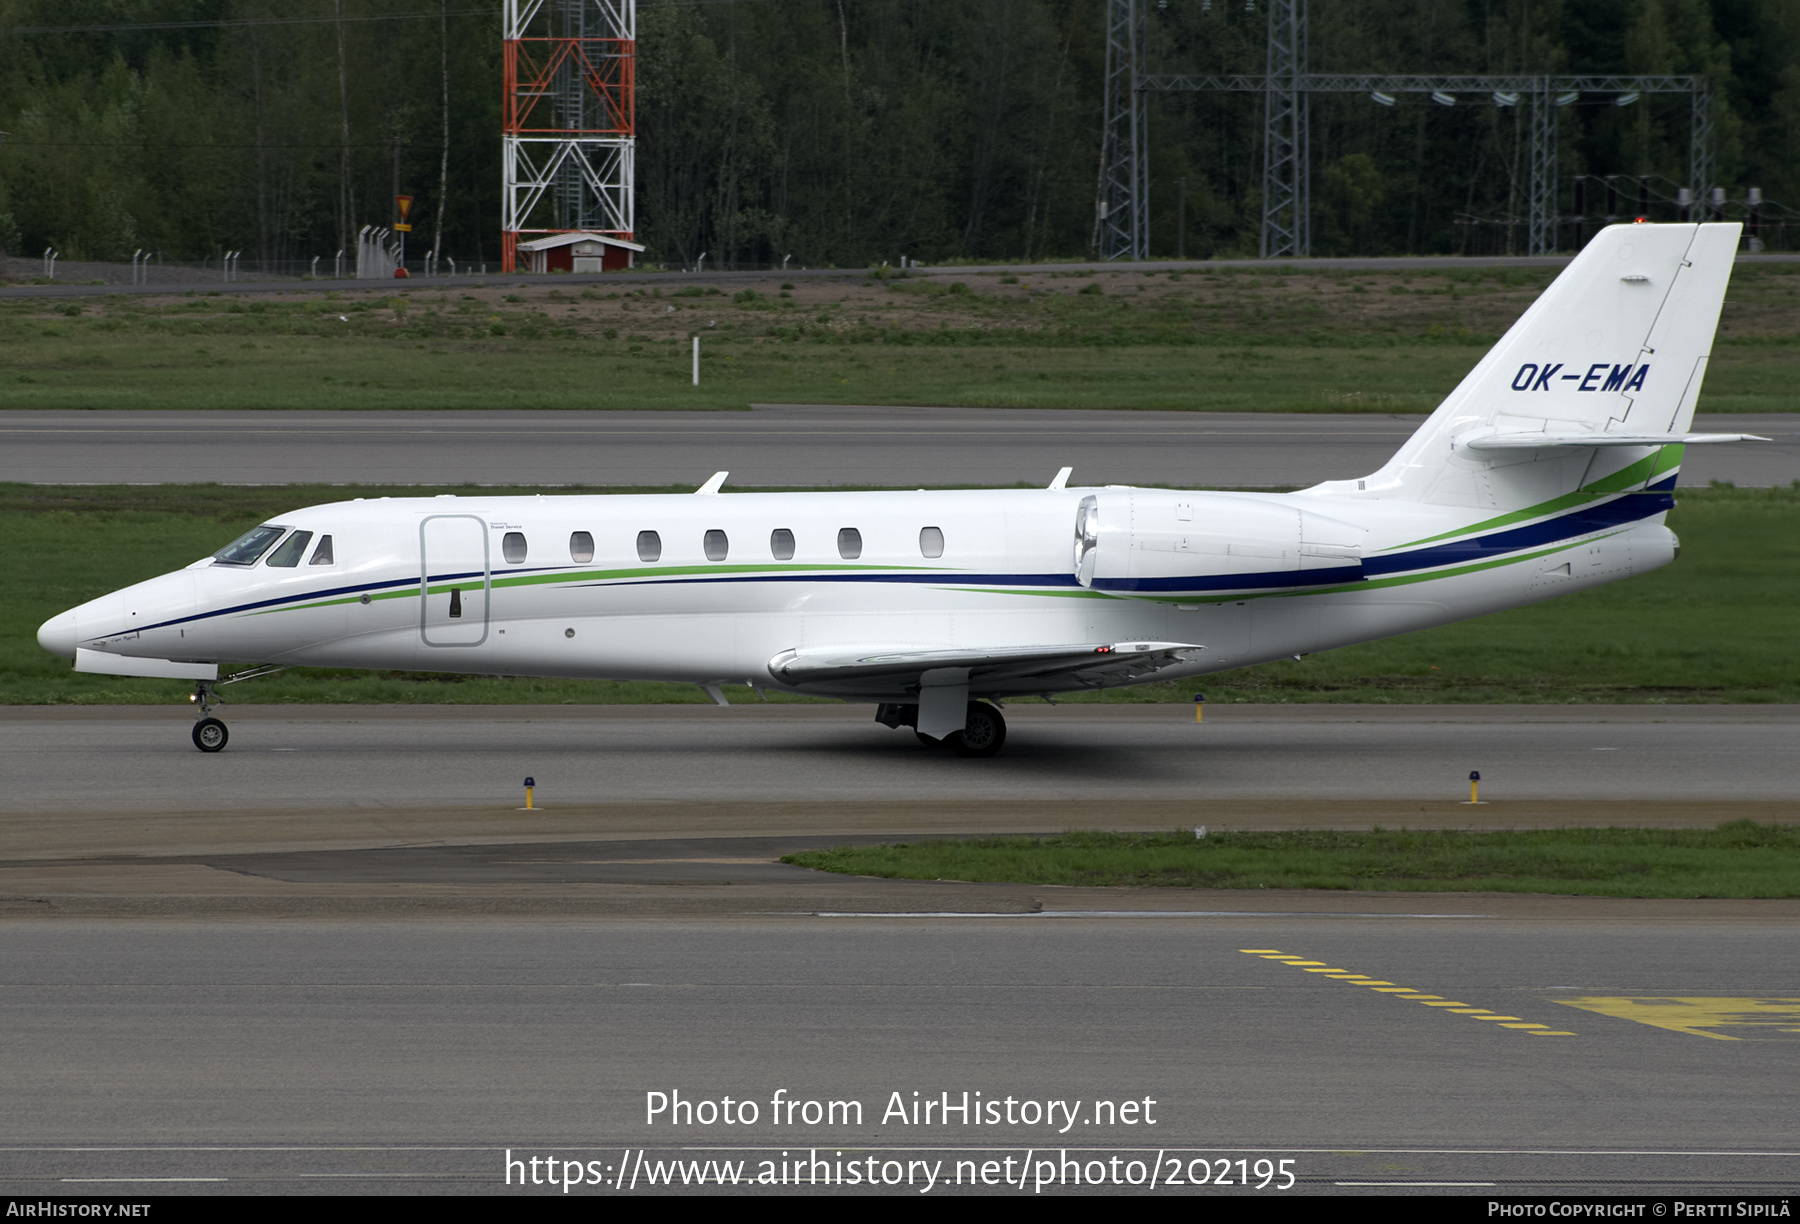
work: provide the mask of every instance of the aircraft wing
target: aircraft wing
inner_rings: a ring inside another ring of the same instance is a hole
[[[1125,642],[944,650],[886,649],[879,647],[834,647],[785,651],[769,661],[769,671],[778,681],[799,687],[853,691],[916,690],[929,672],[949,676],[964,671],[971,691],[1033,692],[1032,683],[1055,679],[1060,687],[1069,680],[1095,688],[1128,683],[1192,659],[1204,646],[1171,642],[1131,641]]]

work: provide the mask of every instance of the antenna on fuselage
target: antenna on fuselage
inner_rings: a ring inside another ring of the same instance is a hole
[[[1046,488],[1050,490],[1061,490],[1067,488],[1067,483],[1073,471],[1072,467],[1066,466],[1061,469]]]
[[[702,495],[717,494],[720,490],[729,473],[724,470],[716,473],[695,491],[696,495]]]

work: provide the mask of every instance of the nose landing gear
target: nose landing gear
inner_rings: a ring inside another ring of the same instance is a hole
[[[210,711],[223,701],[216,693],[215,687],[261,677],[285,670],[285,665],[256,667],[216,681],[202,680],[196,682],[196,690],[191,700],[196,706],[197,718],[192,731],[193,742],[201,752],[216,753],[224,749],[229,739],[228,731],[223,721],[210,716]]]
[[[193,698],[198,714],[192,733],[193,744],[202,752],[215,753],[223,750],[229,739],[228,729],[222,721],[210,716],[210,710],[222,702],[213,690],[214,681],[201,680],[197,682],[195,694]]]

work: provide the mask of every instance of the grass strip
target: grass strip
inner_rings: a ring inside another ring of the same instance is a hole
[[[860,276],[712,285],[699,278],[577,286],[549,277],[499,278],[482,289],[328,285],[295,293],[0,299],[0,409],[742,409],[753,403],[945,404],[949,406],[1313,412],[1429,412],[1549,283],[1553,269],[1253,270],[1197,267],[1188,273],[1092,272],[875,278]],[[1736,269],[1700,412],[1791,411],[1794,374],[1800,363],[1800,267],[1755,264]],[[691,385],[691,340],[701,336],[701,386]]]
[[[1601,828],[1490,832],[1442,831],[1334,831],[1216,832],[1199,839],[1192,830],[1141,834],[1077,831],[1046,838],[1011,837],[847,847],[785,855],[783,862],[818,870],[871,877],[1072,886],[1538,893],[1643,898],[1782,898],[1800,896],[1800,828],[1737,821],[1710,830]]]

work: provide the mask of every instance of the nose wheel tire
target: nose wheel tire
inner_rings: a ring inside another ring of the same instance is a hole
[[[191,736],[195,745],[201,752],[216,753],[224,749],[228,741],[229,735],[225,724],[216,718],[208,717],[195,722]]]

